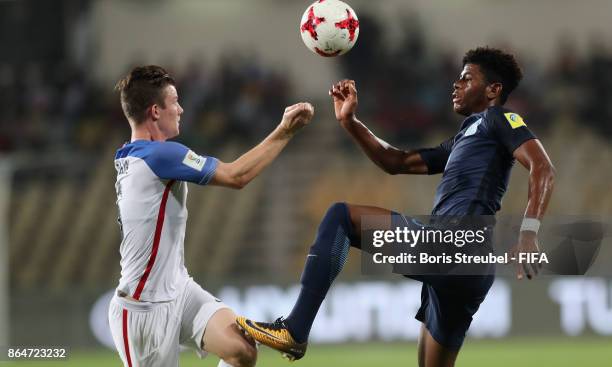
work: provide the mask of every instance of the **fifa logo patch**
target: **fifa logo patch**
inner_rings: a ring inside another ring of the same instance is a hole
[[[515,129],[522,126],[526,126],[526,125],[521,116],[515,113],[505,113],[504,115],[509,123],[513,129]]]
[[[182,162],[184,164],[198,171],[202,171],[203,168],[206,161],[206,158],[200,156],[194,153],[193,151],[189,150],[186,155]]]

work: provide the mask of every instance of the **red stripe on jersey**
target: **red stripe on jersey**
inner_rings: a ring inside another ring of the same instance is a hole
[[[128,313],[127,309],[123,309],[123,333],[124,345],[125,353],[127,361],[129,367],[132,367],[131,357],[130,353],[128,337]]]
[[[151,255],[145,270],[132,297],[137,300],[139,300],[144,287],[147,280],[149,276],[155,261],[158,251],[165,215],[165,210],[167,201],[171,187],[174,184],[175,180],[170,180],[167,184],[163,195],[158,214],[156,227],[152,249]]]

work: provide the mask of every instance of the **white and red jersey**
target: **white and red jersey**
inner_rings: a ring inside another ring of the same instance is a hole
[[[121,276],[117,290],[139,300],[153,302],[163,302],[175,299],[189,278],[184,262],[184,241],[187,217],[186,199],[187,195],[187,181],[203,185],[207,184],[214,175],[218,162],[215,158],[201,156],[196,154],[183,145],[175,142],[163,142],[138,140],[127,144],[118,150],[115,157],[117,202],[119,209],[119,221],[122,228],[122,241],[120,246],[121,262]]]

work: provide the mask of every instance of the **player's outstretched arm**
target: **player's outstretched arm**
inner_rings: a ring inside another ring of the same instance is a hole
[[[342,80],[332,86],[329,92],[333,99],[336,118],[344,128],[360,146],[369,158],[378,166],[387,173],[392,174],[428,174],[427,165],[417,150],[404,151],[396,148],[376,136],[360,121],[356,117],[356,110],[358,103],[355,82],[351,80]]]
[[[539,228],[539,222],[544,215],[550,200],[554,186],[554,182],[555,170],[553,165],[539,140],[535,139],[531,139],[520,145],[512,154],[523,166],[529,170],[529,178],[528,201],[524,217],[524,221],[520,232],[518,244],[514,247],[514,252],[539,252],[539,248],[537,238],[537,232]],[[525,275],[529,280],[538,273],[539,267],[534,264],[521,266],[517,264],[517,278],[522,279]]]
[[[310,122],[314,113],[314,107],[309,103],[298,103],[286,108],[282,120],[273,132],[269,135],[260,143],[234,161],[230,163],[219,162],[214,175],[211,180],[210,184],[238,189],[243,188],[277,157],[297,131]]]

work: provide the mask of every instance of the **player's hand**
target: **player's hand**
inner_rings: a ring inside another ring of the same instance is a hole
[[[510,256],[514,257],[514,261],[517,279],[522,280],[525,276],[529,279],[531,279],[537,275],[542,267],[542,263],[534,263],[520,262],[520,253],[540,253],[537,236],[536,232],[528,231],[520,231],[518,243],[511,249]]]
[[[329,94],[333,100],[336,119],[344,126],[350,123],[355,119],[355,115],[358,104],[357,92],[354,81],[345,79],[333,85],[329,92]]]
[[[311,120],[314,114],[314,107],[310,103],[304,102],[306,103],[298,103],[291,106],[286,107],[283,116],[280,126],[287,134],[292,135],[298,131],[299,129],[308,124]]]

